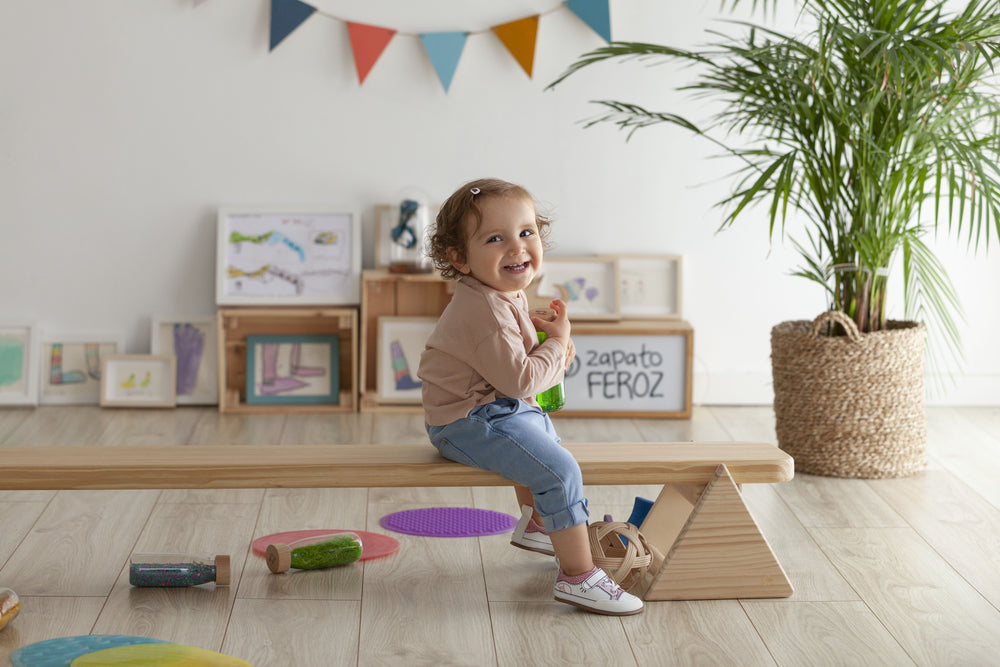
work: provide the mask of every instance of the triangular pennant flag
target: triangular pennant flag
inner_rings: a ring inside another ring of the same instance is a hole
[[[397,31],[391,29],[359,23],[347,22],[347,26],[354,56],[359,81],[362,85],[366,77],[382,53]]]
[[[316,8],[298,0],[271,0],[270,39],[270,45],[269,50],[273,50],[277,45],[315,12]]]
[[[445,90],[447,93],[469,33],[461,32],[439,32],[421,34],[420,39],[426,52],[430,59]]]
[[[530,78],[532,74],[536,38],[539,20],[539,14],[508,23],[494,26],[491,29],[504,44]]]
[[[566,0],[566,6],[597,33],[607,42],[611,42],[609,0]]]

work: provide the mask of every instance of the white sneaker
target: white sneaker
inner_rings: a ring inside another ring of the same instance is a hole
[[[554,598],[558,601],[573,605],[594,613],[616,616],[630,615],[639,613],[644,609],[642,600],[624,590],[600,568],[596,568],[584,582],[574,584],[562,578],[562,573],[557,577],[554,588]]]
[[[522,508],[522,515],[512,535],[510,543],[519,548],[551,556],[555,556],[550,538],[543,529],[532,521],[533,508],[525,504]]]

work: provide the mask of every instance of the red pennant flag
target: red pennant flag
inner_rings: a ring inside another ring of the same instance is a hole
[[[536,39],[539,20],[539,14],[490,28],[504,44],[530,78],[532,73]]]
[[[372,68],[397,31],[392,29],[358,23],[347,22],[348,30],[360,84],[363,84],[365,79]]]

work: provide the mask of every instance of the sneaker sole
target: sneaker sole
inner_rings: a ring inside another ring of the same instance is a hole
[[[528,546],[512,541],[510,543],[511,545],[524,550],[549,556],[555,556],[554,551],[541,549]]]
[[[589,612],[609,616],[622,616],[635,615],[640,613],[644,610],[644,606],[638,608],[638,609],[629,611],[617,612],[605,610],[589,606],[573,601],[554,596],[553,599],[559,602],[580,608]]]

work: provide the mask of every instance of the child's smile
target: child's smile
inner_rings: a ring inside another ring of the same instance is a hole
[[[515,292],[526,288],[541,268],[543,249],[537,226],[535,209],[530,200],[517,197],[489,197],[480,202],[482,221],[478,229],[470,229],[475,221],[465,220],[467,237],[464,264],[457,259],[451,263],[462,273],[471,275],[492,288],[505,292]]]

